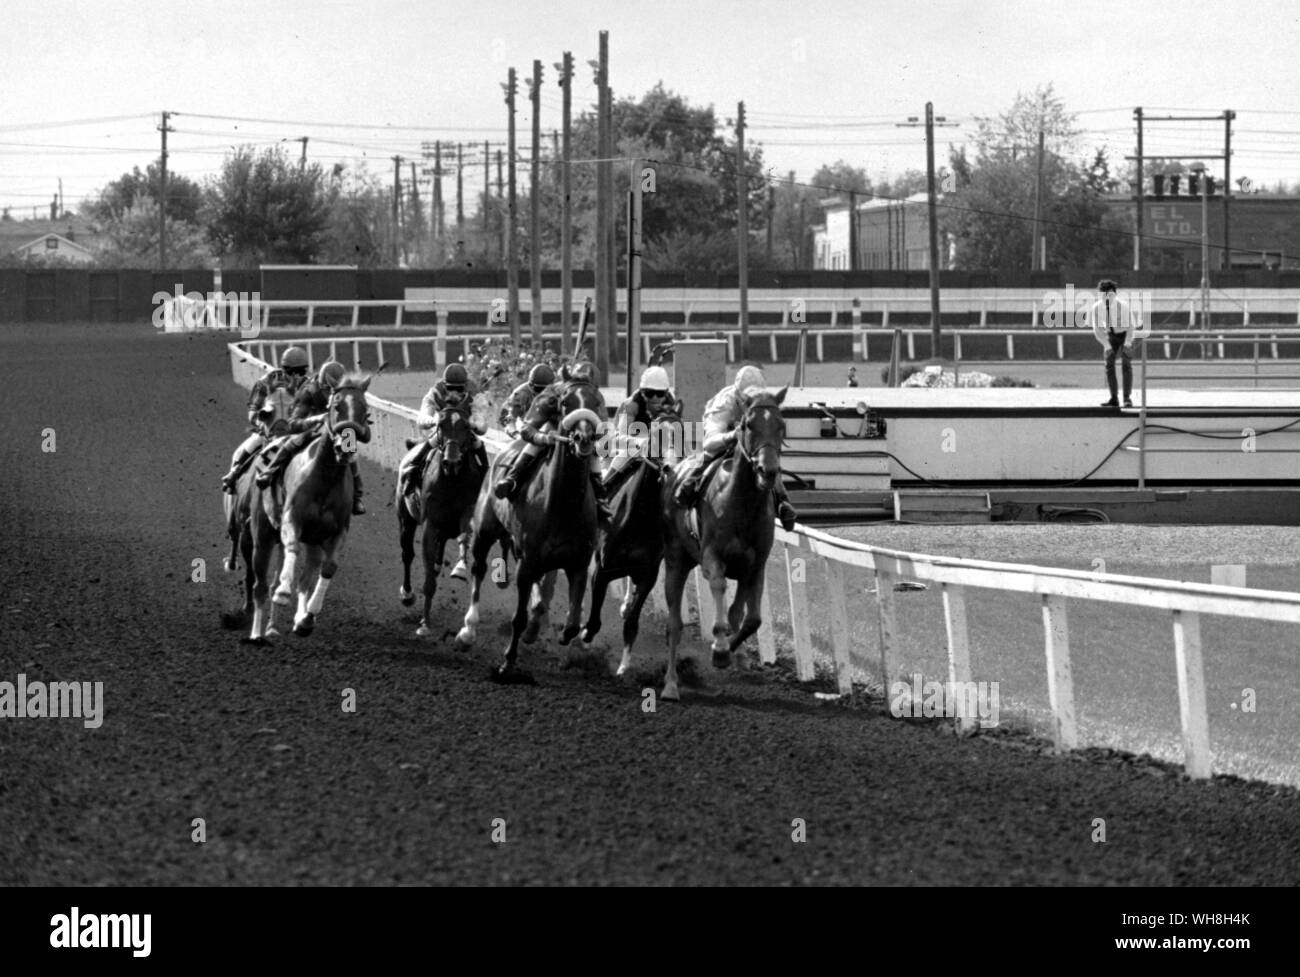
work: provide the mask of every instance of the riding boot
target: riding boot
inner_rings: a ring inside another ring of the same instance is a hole
[[[236,490],[236,484],[240,474],[245,466],[248,457],[241,455],[237,460],[233,462],[229,471],[222,476],[221,483],[223,493],[234,494]]]
[[[489,467],[489,461],[485,445],[482,441],[476,439],[476,444],[474,450],[474,457],[482,471],[487,471]]]
[[[533,455],[521,451],[513,461],[505,476],[499,480],[494,489],[494,495],[499,499],[512,499],[515,495],[531,470],[536,459],[540,457],[540,453]]]
[[[351,468],[354,484],[352,510],[352,515],[362,515],[366,514],[366,509],[362,502],[363,488],[358,463],[354,460],[351,464]]]

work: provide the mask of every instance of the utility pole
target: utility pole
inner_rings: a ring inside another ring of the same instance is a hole
[[[749,359],[748,285],[748,251],[747,184],[744,161],[745,102],[739,101],[736,124],[737,130],[736,161],[738,205],[738,278],[740,309],[739,315],[740,341],[739,354],[741,361]]]
[[[423,253],[424,240],[422,216],[418,194],[418,183],[416,171],[416,165],[414,161],[410,161],[411,200],[410,211],[415,221],[417,236],[415,244],[415,252],[417,257]]]
[[[508,138],[507,157],[508,177],[507,238],[507,278],[511,342],[514,349],[518,350],[520,342],[520,320],[517,227],[516,141],[515,120],[515,99],[517,91],[516,72],[512,66],[508,73],[506,105],[508,105]]]
[[[458,236],[463,236],[464,218],[463,191],[463,145],[458,142],[456,153],[456,166],[457,176],[456,189],[457,211],[456,223]]]
[[[434,181],[433,188],[434,233],[437,239],[441,240],[445,231],[444,208],[442,194],[442,188],[441,145],[440,141],[435,141],[434,148],[434,170],[433,177]]]
[[[542,65],[540,60],[534,59],[529,93],[532,117],[532,153],[530,175],[530,332],[534,349],[540,349],[542,341],[542,305],[540,233],[540,90],[542,75]]]
[[[606,41],[605,56],[605,149],[602,155],[606,191],[605,249],[607,304],[609,311],[609,320],[606,327],[607,336],[606,347],[611,369],[620,362],[618,343],[617,282],[619,260],[616,238],[616,206],[614,157],[615,147],[612,114],[613,93],[609,81],[609,64],[608,45]]]
[[[1137,185],[1135,197],[1135,214],[1134,271],[1141,270],[1142,245],[1144,216],[1144,162],[1143,139],[1143,110],[1140,106],[1133,109],[1137,128],[1137,148],[1136,167]]]
[[[1210,329],[1209,310],[1209,300],[1210,290],[1209,279],[1208,208],[1208,183],[1206,166],[1198,161],[1190,167],[1190,171],[1199,176],[1201,196],[1201,270],[1200,283],[1201,329],[1206,330]]]
[[[394,267],[399,266],[400,216],[399,208],[400,200],[400,166],[403,159],[400,155],[392,157],[395,166],[394,173],[394,181],[392,201],[392,224],[393,228],[392,247],[392,259]]]
[[[598,95],[597,118],[597,131],[598,141],[596,171],[596,213],[595,276],[596,320],[594,334],[594,352],[595,364],[603,383],[607,379],[610,361],[609,350],[611,308],[608,281],[609,267],[606,254],[608,238],[607,229],[610,205],[605,179],[605,166],[607,134],[606,95],[608,46],[608,33],[602,30],[599,34],[599,59],[593,66],[596,70],[595,79]]]
[[[937,201],[934,156],[934,129],[936,124],[950,126],[944,117],[934,115],[932,102],[927,102],[924,125],[926,133],[927,157],[927,186],[929,221],[929,247],[932,356],[937,359],[941,356],[940,339],[939,258],[937,220]],[[909,117],[908,122],[896,125],[900,127],[915,127],[921,124],[917,117]]]
[[[159,206],[159,270],[165,270],[167,261],[166,250],[167,177],[168,173],[167,166],[168,153],[167,148],[167,133],[171,130],[168,124],[171,113],[162,111],[162,122],[160,128],[161,138]]]
[[[497,193],[498,208],[497,221],[498,251],[499,264],[504,266],[505,260],[504,201],[505,196],[503,174],[503,157],[502,150],[496,151]]]
[[[489,231],[489,211],[491,203],[491,157],[489,141],[485,140],[484,145],[484,157],[485,177],[483,201],[481,217],[482,231],[484,235],[486,248],[486,236]]]
[[[300,158],[300,174],[305,173],[305,166],[307,158],[307,148],[309,137],[306,136],[300,137],[296,140],[302,142],[302,148]]]
[[[1231,147],[1232,121],[1235,117],[1235,111],[1225,109],[1224,114],[1225,134],[1224,155],[1223,202],[1223,232],[1222,267],[1231,270],[1230,227],[1231,165]]]
[[[857,209],[856,192],[850,189],[849,194],[848,221],[849,234],[848,247],[848,270],[853,271],[858,270],[858,244],[857,221]]]
[[[627,204],[627,323],[626,396],[630,397],[637,386],[636,370],[639,356],[640,332],[640,310],[643,191],[638,169],[638,160],[632,159],[629,168],[629,188]]]
[[[775,205],[775,192],[774,185],[769,181],[767,186],[766,209],[766,262],[771,268],[773,247],[773,221]]]
[[[1033,237],[1031,259],[1031,270],[1044,270],[1045,263],[1040,256],[1041,247],[1039,242],[1042,235],[1041,226],[1041,206],[1043,183],[1044,145],[1044,132],[1041,119],[1038,134],[1038,147],[1034,210]]]
[[[556,66],[560,72],[559,84],[563,90],[562,124],[563,132],[561,175],[562,182],[561,193],[562,208],[561,221],[561,273],[562,307],[561,312],[562,350],[571,350],[572,286],[571,180],[571,104],[573,61],[572,52],[565,51],[562,57],[562,62]]]

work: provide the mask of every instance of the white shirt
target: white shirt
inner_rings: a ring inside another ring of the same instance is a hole
[[[1099,343],[1108,349],[1110,344],[1109,333],[1129,333],[1126,343],[1131,342],[1135,332],[1141,324],[1138,316],[1128,301],[1117,297],[1114,293],[1110,293],[1093,304],[1088,313],[1088,323]]]

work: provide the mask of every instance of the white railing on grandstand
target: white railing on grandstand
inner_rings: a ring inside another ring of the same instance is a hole
[[[851,542],[802,526],[789,533],[777,526],[774,539],[782,545],[797,679],[810,682],[816,675],[806,572],[796,574],[795,560],[805,556],[821,559],[827,578],[830,644],[839,693],[852,692],[853,657],[848,604],[867,591],[865,572],[873,573],[879,618],[880,673],[886,692],[898,678],[899,615],[895,606],[894,583],[917,579],[941,585],[945,618],[950,681],[966,683],[972,680],[966,607],[967,587],[1037,595],[1042,601],[1045,665],[1056,750],[1071,750],[1079,747],[1070,656],[1067,600],[1089,600],[1143,607],[1171,614],[1185,769],[1192,778],[1208,778],[1212,771],[1200,625],[1201,614],[1300,624],[1300,594],[907,553]],[[371,410],[372,438],[359,449],[365,457],[395,472],[406,451],[406,438],[418,436],[415,410],[366,394]],[[228,344],[233,380],[248,388],[272,365],[232,342]],[[776,662],[771,589],[765,586],[761,606],[762,626],[757,636],[761,661]],[[697,568],[693,577],[702,635],[714,617],[712,594]],[[511,443],[502,432],[490,431],[485,440],[493,455]],[[658,611],[667,612],[661,583],[651,596]],[[968,730],[976,717],[958,716],[958,725]]]

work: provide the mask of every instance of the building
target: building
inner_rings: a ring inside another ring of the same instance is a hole
[[[850,253],[850,201],[839,195],[821,202],[826,215],[825,223],[813,227],[815,269],[896,270],[924,270],[929,268],[929,240],[927,194],[917,193],[903,200],[870,197],[857,202],[854,208],[857,244],[856,256]]]
[[[68,215],[59,220],[0,221],[0,258],[34,261],[38,262],[53,258],[73,264],[89,264],[93,262],[96,249],[102,241],[102,236],[93,224],[80,216]]]
[[[1231,269],[1300,269],[1300,197],[1265,193],[1237,193],[1232,196],[1229,205]],[[1149,196],[1144,199],[1143,266],[1171,271],[1199,270],[1201,266],[1201,236],[1202,200],[1195,196],[1166,193],[1159,197]],[[1211,270],[1224,267],[1224,201],[1222,196],[1211,196],[1203,207],[1208,218]],[[1108,196],[1107,202],[1114,210],[1127,216],[1131,228],[1136,204],[1128,194]]]

